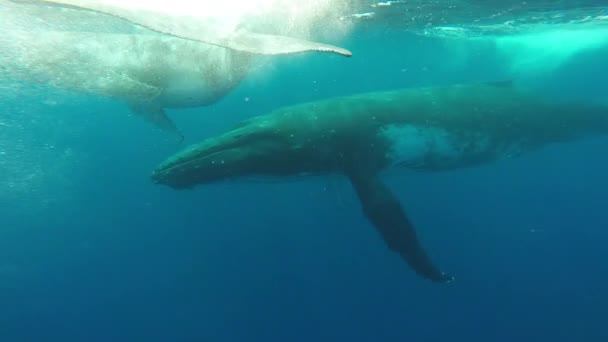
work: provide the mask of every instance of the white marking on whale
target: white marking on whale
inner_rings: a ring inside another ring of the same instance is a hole
[[[388,141],[389,147],[386,153],[390,166],[397,167],[406,167],[412,169],[446,169],[461,166],[462,161],[484,159],[489,153],[496,157],[511,157],[522,153],[523,146],[517,142],[497,146],[493,145],[490,137],[480,132],[471,132],[467,144],[461,141],[462,137],[444,128],[405,124],[395,124],[386,126],[379,130],[379,136]]]

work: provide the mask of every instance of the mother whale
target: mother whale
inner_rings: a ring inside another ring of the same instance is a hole
[[[580,104],[554,103],[516,89],[509,83],[481,83],[473,84],[385,91],[331,99],[281,108],[269,114],[251,119],[235,129],[192,146],[169,158],[154,171],[152,177],[155,182],[181,189],[200,184],[247,176],[285,176],[301,174],[342,174],[349,178],[361,202],[364,213],[391,249],[396,252],[421,276],[437,282],[447,282],[452,278],[436,267],[419,242],[416,232],[398,201],[381,179],[380,172],[393,166],[425,170],[441,170],[470,166],[491,161],[501,157],[516,155],[549,144],[588,135],[608,133],[608,107]]]
[[[126,102],[133,111],[164,130],[182,136],[165,112],[165,108],[183,108],[205,106],[215,103],[235,88],[247,75],[257,55],[277,55],[310,52],[322,52],[350,56],[350,51],[334,46],[295,38],[242,31],[232,36],[221,35],[212,25],[199,20],[191,20],[188,25],[177,25],[183,20],[160,14],[135,13],[137,18],[144,21],[154,19],[154,23],[179,27],[185,32],[193,31],[197,34],[198,40],[178,38],[174,35],[158,34],[141,30],[134,33],[54,30],[47,27],[63,23],[68,28],[87,20],[105,21],[110,29],[117,19],[103,13],[96,16],[78,9],[68,9],[41,6],[49,1],[0,1],[0,76],[21,81],[43,82],[62,89],[110,97]],[[98,2],[84,2],[94,5]]]

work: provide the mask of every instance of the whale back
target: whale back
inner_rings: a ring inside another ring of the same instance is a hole
[[[512,158],[553,143],[564,142],[598,134],[608,134],[608,107],[584,103],[573,103],[541,96],[517,89],[509,82],[500,82],[427,90],[427,96],[416,95],[403,103],[415,103],[423,98],[426,103],[411,107],[406,105],[408,109],[417,108],[417,113],[413,115],[409,113],[396,113],[392,123],[382,127],[379,131],[380,138],[387,141],[389,147],[388,158],[390,165],[406,166],[410,168],[434,171],[473,166],[500,158]],[[402,120],[395,119],[404,117],[408,119]]]
[[[597,133],[608,134],[608,107],[581,103],[564,103],[523,91],[507,82],[499,82],[403,89],[362,94],[329,99],[287,107],[270,114],[281,135],[294,142],[293,146],[305,146],[311,155],[326,156],[324,162],[336,164],[337,157],[364,153],[375,158],[378,168],[394,165],[435,170],[477,165],[497,158],[515,156],[551,143],[570,140]]]

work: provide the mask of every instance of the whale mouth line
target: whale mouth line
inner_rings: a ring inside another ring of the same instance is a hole
[[[211,158],[221,153],[224,153],[228,150],[224,150],[220,151],[217,151],[208,155],[204,155],[193,158],[184,158],[178,162],[174,163],[164,166],[162,166],[153,171],[152,178],[158,183],[160,178],[164,176],[168,176],[172,174],[174,170],[178,170],[182,169],[187,168],[194,164],[193,169],[199,169],[202,167],[195,165],[206,159]],[[210,164],[216,164],[213,160]]]

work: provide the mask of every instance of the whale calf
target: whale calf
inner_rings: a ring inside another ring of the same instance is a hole
[[[227,37],[209,44],[198,41],[153,33],[94,32],[47,30],[44,25],[37,26],[35,18],[25,14],[28,7],[38,5],[4,2],[0,19],[0,27],[4,33],[0,36],[0,70],[5,78],[45,83],[62,89],[110,97],[123,101],[137,114],[164,130],[172,133],[182,139],[181,133],[166,114],[164,109],[206,106],[215,103],[239,85],[251,68],[256,55],[321,51],[345,54],[342,49],[335,50],[323,44],[277,36],[268,36],[274,39],[271,45],[258,44],[259,50],[253,52],[235,49],[233,40]],[[28,23],[24,27],[9,24],[12,22]],[[199,31],[209,36],[213,38],[213,31]],[[248,33],[242,33],[240,37],[248,37]],[[47,11],[58,11],[50,7]],[[290,46],[298,47],[290,50]]]
[[[252,176],[283,177],[297,175],[339,174],[348,177],[361,203],[364,214],[375,227],[390,249],[398,253],[418,275],[436,282],[447,282],[453,278],[435,265],[423,247],[412,224],[396,197],[382,180],[383,170],[403,170],[407,169],[435,171],[474,166],[500,158],[514,156],[549,144],[596,134],[608,134],[608,107],[568,103],[555,103],[518,89],[506,82],[415,88],[360,94],[285,107],[244,122],[232,130],[189,147],[169,158],[155,169],[152,175],[153,182],[179,189],[190,188],[196,185]]]

